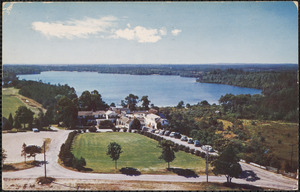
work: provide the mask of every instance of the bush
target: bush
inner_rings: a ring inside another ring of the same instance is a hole
[[[195,152],[195,149],[190,149],[189,153],[190,152],[192,154],[196,153]]]
[[[196,149],[195,154],[196,156],[200,156],[200,154],[201,152],[197,150]]]
[[[185,148],[185,146],[183,145],[179,145],[178,149],[180,150],[184,150]]]
[[[184,151],[188,153],[190,152],[190,148],[189,147],[185,147]]]
[[[49,177],[44,178],[46,177],[40,177],[38,178],[37,179],[37,183],[41,183],[42,185],[47,184],[49,184],[53,182],[54,180],[55,182],[55,178]]]
[[[97,130],[97,128],[93,126],[89,128],[89,132],[96,132]]]

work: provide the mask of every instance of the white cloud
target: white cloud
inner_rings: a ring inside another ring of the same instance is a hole
[[[154,43],[160,40],[161,38],[159,35],[158,30],[156,29],[148,29],[144,27],[140,26],[136,26],[135,28],[131,29],[128,28],[124,29],[119,29],[115,31],[113,36],[111,37],[115,39],[121,38],[129,40],[136,40],[140,43]]]
[[[108,16],[97,19],[86,17],[85,19],[77,20],[58,21],[52,22],[32,22],[32,29],[41,33],[48,38],[52,37],[72,39],[77,38],[87,38],[92,35],[97,38],[110,39],[123,39],[136,41],[140,43],[155,43],[162,39],[162,37],[167,35],[167,27],[156,28],[147,28],[143,26],[136,26],[132,28],[130,23],[127,23],[125,29],[117,28],[117,24],[118,18],[112,16]],[[178,29],[174,29],[171,33],[175,36],[179,34],[182,31]]]
[[[166,27],[162,27],[159,31],[162,36],[163,36],[167,35],[167,31]]]
[[[41,32],[44,35],[48,37],[52,37],[63,38],[72,39],[76,37],[81,38],[86,38],[90,35],[93,35],[102,32],[107,32],[107,30],[115,25],[114,21],[118,19],[112,16],[107,16],[109,17],[103,17],[99,19],[90,18],[86,18],[82,20],[72,20],[61,22],[62,21],[52,22],[33,22],[32,24],[32,28],[37,31]]]
[[[177,29],[175,29],[170,32],[175,36],[176,36],[183,30]]]

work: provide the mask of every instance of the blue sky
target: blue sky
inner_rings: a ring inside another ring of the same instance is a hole
[[[7,3],[3,5],[3,64],[199,64],[222,63],[298,63],[298,10],[294,3],[290,1],[284,2],[168,2],[129,3],[121,2],[83,2],[79,3],[71,2],[43,3]]]

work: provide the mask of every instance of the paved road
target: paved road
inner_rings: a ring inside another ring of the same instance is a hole
[[[122,174],[107,174],[87,173],[83,173],[69,170],[62,167],[57,163],[59,150],[61,145],[66,139],[70,131],[58,130],[56,138],[52,140],[49,150],[46,154],[47,154],[47,175],[55,178],[84,179],[90,179],[113,180],[129,180],[150,181],[183,182],[206,182],[206,176],[202,175],[198,177],[187,177],[176,175],[148,175],[130,176]],[[243,178],[235,179],[231,180],[236,183],[250,184],[262,187],[266,187],[279,189],[286,190],[294,190],[298,189],[298,184],[297,180],[290,179],[274,173],[269,172],[253,166],[241,162],[241,164],[243,171]],[[36,178],[40,176],[44,176],[44,167],[42,166],[30,169],[13,172],[3,172],[2,175],[3,178]],[[209,182],[226,182],[225,176],[209,176]]]

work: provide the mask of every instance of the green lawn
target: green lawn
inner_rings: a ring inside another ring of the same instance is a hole
[[[15,112],[19,106],[25,106],[25,105],[21,100],[16,97],[18,90],[13,88],[4,88],[2,91],[2,116],[8,119],[10,112],[14,118]]]
[[[78,158],[82,157],[86,159],[87,165],[84,167],[93,169],[93,172],[106,173],[110,173],[119,172],[114,169],[114,162],[106,155],[107,145],[111,142],[116,142],[121,145],[123,151],[118,162],[118,169],[125,167],[130,167],[137,168],[142,173],[166,173],[167,163],[157,158],[161,155],[161,149],[157,147],[158,142],[142,135],[131,133],[112,132],[110,133],[88,133],[77,135],[74,141],[72,149],[74,156]],[[180,151],[175,153],[176,159],[170,163],[170,167],[176,168],[189,169],[194,170],[197,174],[201,174],[205,173],[205,160],[194,155]]]
[[[3,88],[2,91],[2,116],[8,119],[10,112],[14,118],[15,113],[17,110],[19,106],[25,106],[31,110],[33,113],[34,111],[34,117],[37,117],[40,111],[35,107],[33,107],[23,103],[20,98],[17,97],[20,96],[18,92],[20,90],[12,87],[9,88]]]

